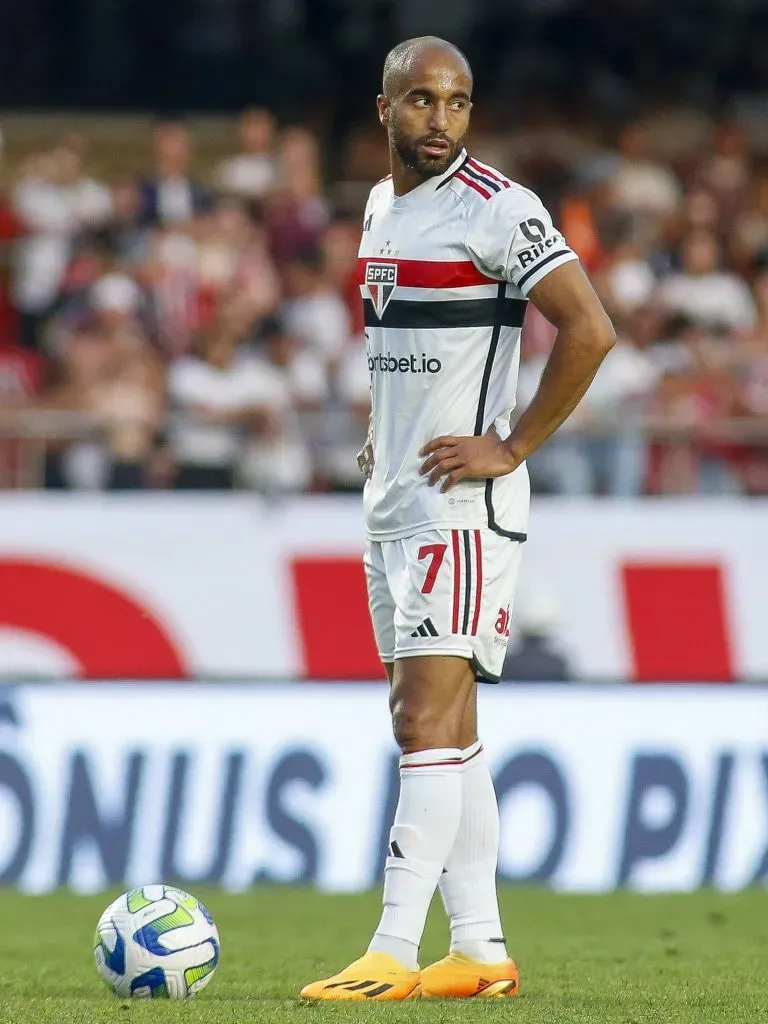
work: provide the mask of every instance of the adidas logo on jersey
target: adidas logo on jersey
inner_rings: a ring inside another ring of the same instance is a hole
[[[365,268],[365,284],[377,316],[380,320],[397,284],[398,265],[394,264],[378,262],[368,262]]]
[[[416,630],[411,633],[411,637],[424,637],[431,636],[436,637],[439,635],[430,617],[426,617]]]

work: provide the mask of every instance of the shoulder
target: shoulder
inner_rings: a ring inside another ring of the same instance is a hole
[[[391,197],[393,192],[392,177],[390,174],[380,180],[371,188],[366,206],[367,210],[373,208],[376,204],[384,199]]]
[[[498,231],[507,232],[530,219],[534,219],[534,235],[538,224],[539,231],[543,231],[550,218],[541,200],[533,191],[505,176],[499,171],[472,158],[463,165],[450,180],[450,189],[465,207],[467,224],[470,239],[477,234]]]
[[[473,214],[485,218],[502,214],[506,218],[517,213],[524,217],[535,211],[544,209],[541,199],[531,190],[506,176],[500,171],[471,157],[457,172],[451,181],[453,190],[461,196]]]

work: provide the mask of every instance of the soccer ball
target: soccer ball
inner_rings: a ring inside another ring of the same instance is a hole
[[[196,898],[180,889],[160,883],[134,889],[118,897],[103,913],[96,928],[94,954],[97,970],[117,996],[183,999],[195,995],[209,983],[218,964],[220,947],[218,930],[209,912]]]

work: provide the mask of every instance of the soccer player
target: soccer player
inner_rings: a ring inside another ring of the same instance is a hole
[[[516,995],[520,977],[503,939],[496,890],[499,816],[491,775],[477,734],[476,681],[498,679],[506,651],[510,608],[527,527],[529,488],[525,459],[551,436],[578,404],[615,339],[613,328],[575,256],[535,194],[467,154],[464,145],[471,110],[472,74],[464,55],[445,40],[424,36],[401,43],[386,57],[378,113],[389,139],[392,175],[373,188],[365,211],[359,261],[372,392],[371,428],[359,462],[367,478],[364,495],[368,540],[365,562],[370,609],[378,647],[390,681],[393,731],[400,750],[400,794],[386,860],[382,917],[366,954],[336,976],[305,986],[303,997],[327,1000],[400,1000],[419,996],[492,997]],[[529,300],[558,328],[557,338],[534,400],[511,429],[523,318]],[[449,956],[420,970],[418,952],[427,910],[438,886],[452,926]]]

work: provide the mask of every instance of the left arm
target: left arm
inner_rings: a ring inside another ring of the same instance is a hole
[[[429,475],[430,486],[442,481],[441,490],[445,491],[462,479],[499,477],[512,472],[551,436],[576,407],[588,388],[602,361],[615,343],[615,334],[610,321],[580,265],[574,261],[559,266],[533,286],[529,295],[535,306],[559,331],[534,398],[506,440],[502,441],[492,427],[485,435],[468,437],[448,436],[438,437],[424,447],[420,454],[426,457],[421,469],[422,475]]]

